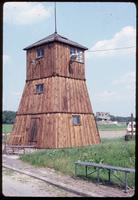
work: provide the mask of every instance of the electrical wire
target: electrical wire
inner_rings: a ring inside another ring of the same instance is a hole
[[[137,46],[132,46],[128,47],[124,47],[111,49],[106,49],[92,50],[87,50],[87,52],[92,52],[105,51],[118,50],[122,50],[126,49],[135,48]]]

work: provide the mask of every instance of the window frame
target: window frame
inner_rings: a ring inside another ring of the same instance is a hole
[[[44,56],[44,48],[40,47],[36,49],[36,57],[37,59],[45,57]]]
[[[42,94],[44,92],[44,84],[43,83],[37,84],[35,85],[36,87],[35,87],[35,92],[36,94]],[[42,88],[41,87],[42,87]],[[41,89],[40,89],[41,88]]]
[[[81,124],[81,120],[80,115],[72,115],[72,125],[75,126],[80,126]],[[74,122],[74,120],[75,120],[75,121]]]
[[[84,63],[84,51],[78,48],[72,47],[70,47],[70,59],[72,55],[76,55],[78,57],[74,60],[73,61],[75,62]]]

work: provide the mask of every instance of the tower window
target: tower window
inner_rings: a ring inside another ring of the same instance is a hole
[[[39,58],[43,57],[44,55],[44,49],[42,48],[38,48],[36,51],[36,57]]]
[[[80,115],[73,115],[72,118],[72,124],[75,125],[80,125]]]
[[[71,47],[70,50],[70,56],[71,60],[81,62],[83,63],[84,62],[83,55],[83,51],[79,49]]]
[[[43,85],[44,84],[39,84],[37,85],[36,86],[36,93],[43,93],[44,88]]]

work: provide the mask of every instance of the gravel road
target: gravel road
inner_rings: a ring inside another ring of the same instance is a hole
[[[31,196],[51,197],[79,197],[79,195],[73,194],[69,192],[63,190],[47,183],[36,179],[23,174],[18,173],[8,169],[4,168],[3,171],[3,183],[2,181],[3,187],[3,195],[6,196],[23,196],[23,197],[27,196]]]

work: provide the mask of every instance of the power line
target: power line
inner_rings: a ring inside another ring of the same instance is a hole
[[[135,48],[137,46],[131,46],[129,47],[124,47],[111,49],[106,49],[92,50],[87,50],[87,52],[94,52],[101,51],[105,51],[118,50],[122,50],[126,49]]]

